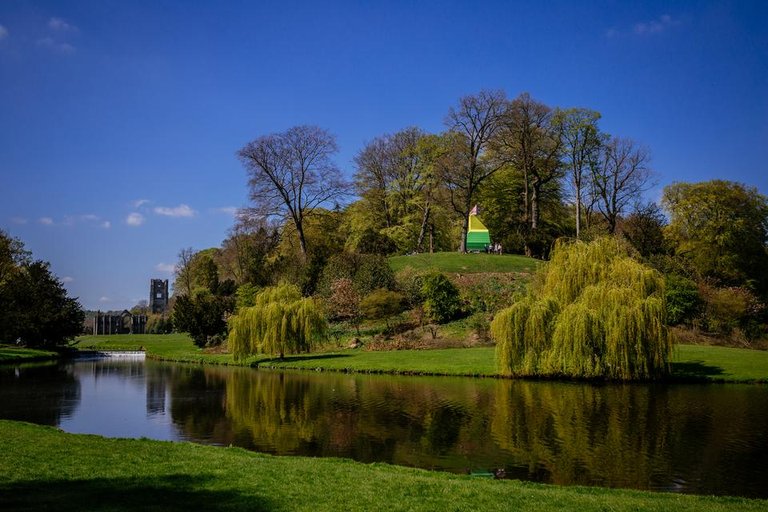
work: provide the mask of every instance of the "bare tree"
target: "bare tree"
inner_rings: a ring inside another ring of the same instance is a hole
[[[535,100],[527,93],[524,93],[510,103],[504,115],[502,128],[494,145],[495,151],[500,159],[522,172],[524,188],[523,194],[524,220],[529,226],[531,231],[537,231],[540,215],[539,206],[542,192],[547,183],[562,178],[562,164],[561,160],[562,148],[561,126],[553,121],[552,109],[546,105]]]
[[[650,153],[648,149],[639,146],[630,139],[612,137],[603,147],[600,153],[600,157],[592,169],[592,179],[597,202],[597,208],[608,224],[610,233],[616,233],[617,219],[626,211],[629,206],[637,201],[641,194],[651,186],[652,172],[649,166],[650,160]]]
[[[297,232],[303,258],[308,254],[304,226],[305,220],[319,208],[346,195],[349,187],[331,158],[338,150],[335,137],[325,130],[315,126],[296,126],[284,132],[259,137],[242,148],[237,154],[246,169],[249,177],[250,197],[254,204],[253,210],[265,218],[276,217],[292,222]]]
[[[181,295],[191,295],[194,283],[192,264],[195,254],[193,247],[188,247],[180,250],[178,257],[178,261],[175,268],[174,294]]]
[[[582,208],[585,192],[585,179],[589,180],[589,176],[585,176],[598,157],[601,144],[601,135],[598,128],[597,123],[601,116],[599,112],[581,108],[572,108],[565,110],[556,110],[553,121],[559,128],[564,146],[563,151],[569,171],[569,180],[572,188],[575,205],[576,237],[580,238],[581,226]]]
[[[501,125],[501,117],[507,103],[504,91],[492,91],[482,90],[478,94],[461,98],[457,107],[449,110],[445,123],[453,135],[455,159],[456,165],[443,169],[442,178],[450,193],[450,199],[453,209],[463,218],[461,231],[460,252],[466,252],[466,238],[468,230],[469,216],[478,186],[486,179],[502,167],[502,163],[488,158],[487,152],[490,142],[496,135]]]

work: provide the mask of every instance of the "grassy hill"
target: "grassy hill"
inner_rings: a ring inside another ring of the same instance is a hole
[[[482,253],[478,254],[464,254],[453,252],[441,252],[441,253],[395,256],[389,259],[392,269],[396,272],[406,267],[411,267],[417,270],[433,269],[448,273],[488,273],[531,272],[535,270],[541,262],[535,259],[519,255],[495,255]]]

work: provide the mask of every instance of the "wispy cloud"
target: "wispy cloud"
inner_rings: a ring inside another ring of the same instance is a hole
[[[125,223],[130,226],[137,227],[142,225],[146,221],[145,217],[141,214],[137,212],[133,212],[128,215],[125,220]]]
[[[638,35],[647,35],[660,33],[680,23],[671,18],[671,16],[664,14],[657,19],[647,22],[636,23],[633,28],[633,32]]]
[[[100,227],[102,227],[104,229],[110,229],[111,227],[111,222],[107,220],[100,222]]]
[[[156,214],[166,216],[178,218],[181,217],[192,217],[196,215],[196,212],[186,204],[181,204],[175,207],[157,207],[153,210]]]
[[[75,280],[73,277],[69,276],[63,276],[65,277],[61,278],[62,283],[71,283],[75,281]]]
[[[156,271],[165,273],[172,274],[175,272],[176,268],[175,264],[163,263],[162,262],[155,265],[155,269]]]
[[[237,213],[239,209],[237,207],[231,206],[226,206],[224,207],[214,208],[213,211],[219,213],[232,216],[234,217]]]
[[[9,35],[9,31],[2,25],[0,25],[0,40],[2,40],[8,37]]]
[[[151,201],[147,199],[137,199],[132,202],[132,206],[135,208],[139,208],[146,204],[150,203]]]
[[[662,33],[682,23],[668,14],[663,14],[657,18],[649,21],[643,21],[635,23],[628,29],[611,28],[605,31],[606,38],[612,38],[627,35],[632,35],[640,37],[650,36]]]
[[[112,299],[106,296],[103,296],[99,298],[99,302],[102,303],[108,303],[112,301]]]
[[[78,28],[62,19],[60,18],[54,17],[49,20],[48,25],[49,28],[55,31],[66,32],[77,32]]]
[[[56,53],[64,55],[72,55],[75,51],[75,47],[67,42],[63,42],[57,41],[50,37],[46,37],[39,39],[36,43],[38,47],[44,48]]]
[[[38,219],[38,222],[43,225],[50,226],[51,226],[55,223],[51,217],[42,217]]]
[[[28,223],[28,219],[21,217],[13,217],[9,220],[14,224],[20,225],[24,225]]]

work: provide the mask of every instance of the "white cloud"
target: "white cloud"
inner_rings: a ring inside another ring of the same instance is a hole
[[[61,279],[62,283],[69,283],[74,282],[74,278],[70,276],[66,276],[62,278]]]
[[[142,225],[145,221],[145,217],[141,214],[137,212],[133,212],[128,215],[125,221],[127,225],[136,227]]]
[[[68,23],[60,18],[53,17],[49,20],[48,25],[49,28],[55,31],[67,32],[68,31],[75,32],[79,31],[77,27]]]
[[[26,218],[20,217],[13,217],[10,219],[12,223],[20,225],[23,225],[28,223],[28,221]]]
[[[147,199],[138,199],[134,201],[133,200],[132,204],[134,208],[139,208],[144,205],[150,203],[151,201]]]
[[[69,43],[57,41],[50,37],[46,37],[39,39],[36,43],[38,47],[44,48],[56,53],[64,55],[72,55],[75,51],[75,47]]]
[[[163,263],[162,262],[155,265],[155,270],[159,272],[169,273],[170,274],[174,273],[176,268],[175,264]]]
[[[104,296],[103,296],[99,298],[99,302],[102,303],[106,303],[111,302],[111,298]]]
[[[38,221],[39,223],[44,225],[49,226],[53,225],[54,223],[53,219],[50,217],[40,217]]]
[[[100,218],[96,215],[92,214],[85,214],[80,216],[80,219],[84,221],[98,221],[99,219]]]
[[[8,31],[4,26],[0,25],[0,40],[4,39],[9,36],[9,32]]]
[[[104,228],[105,229],[110,229],[111,227],[111,222],[107,220],[100,223],[100,227]]]
[[[154,212],[159,215],[167,216],[172,217],[191,217],[195,216],[196,212],[186,204],[180,204],[179,206],[173,207],[158,207],[154,208]]]

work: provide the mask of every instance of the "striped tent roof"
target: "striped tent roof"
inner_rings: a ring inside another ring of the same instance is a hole
[[[489,232],[485,225],[480,220],[476,215],[471,214],[469,217],[469,227],[466,242],[466,250],[482,250],[491,243]]]

